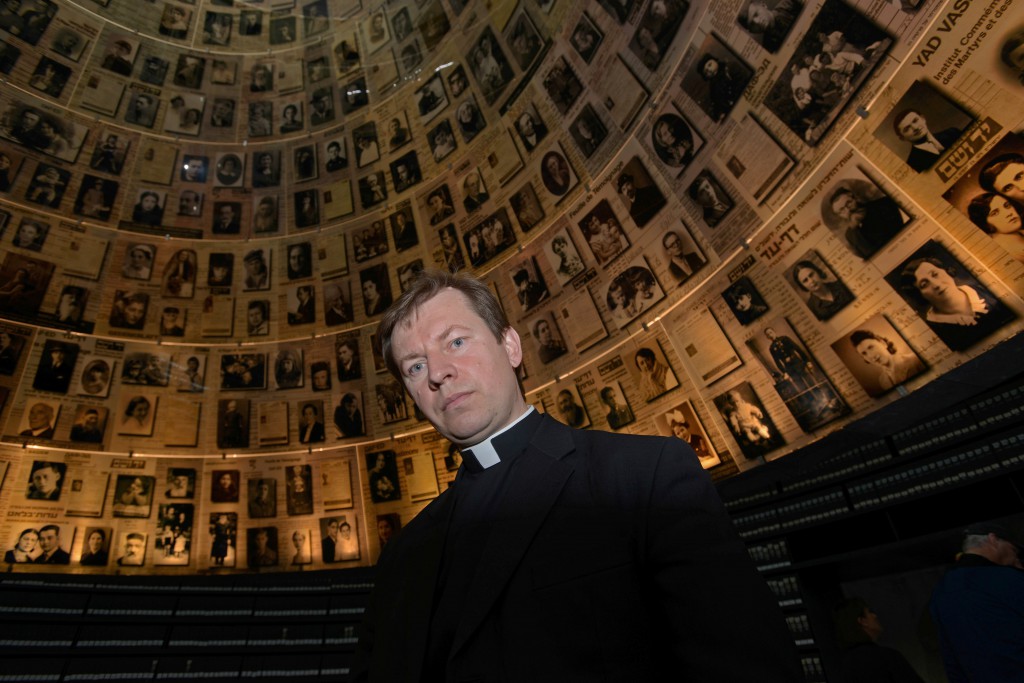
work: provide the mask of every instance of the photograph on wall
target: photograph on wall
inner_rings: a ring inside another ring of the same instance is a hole
[[[689,8],[689,3],[685,0],[666,0],[659,2],[653,2],[648,4],[628,45],[629,50],[649,69],[653,71],[657,69],[668,51]]]
[[[779,72],[781,76],[772,86],[764,100],[764,106],[773,113],[805,143],[812,147],[817,145],[876,66],[886,54],[893,41],[885,32],[841,0],[825,0],[790,59]]]
[[[811,432],[839,417],[849,414],[850,408],[786,319],[779,317],[759,326],[759,332],[746,341],[747,348],[772,378],[773,387],[804,432]]]
[[[32,399],[27,408],[23,413],[18,428],[18,435],[31,439],[43,439],[50,440],[54,438],[56,424],[62,404],[56,400]],[[52,488],[47,490],[52,492]]]
[[[51,339],[47,339],[43,345],[35,375],[33,379],[32,387],[37,390],[63,394],[67,392],[72,379],[80,348],[78,344]]]
[[[58,208],[71,179],[71,173],[46,163],[38,163],[30,176],[31,179],[25,193],[24,197],[27,201],[40,206],[51,208]]]
[[[73,546],[76,530],[73,526],[64,524],[43,523],[39,525],[26,528],[15,524],[10,524],[10,540],[7,547],[12,549],[5,552],[4,561],[10,564],[17,563],[56,564],[65,565],[70,564],[70,550]]]
[[[270,567],[279,565],[278,549],[278,532],[277,527],[269,527],[262,527],[250,528],[246,530],[246,549],[247,567],[252,568]]]
[[[209,515],[209,526],[208,530],[211,542],[209,566],[214,567],[235,567],[237,552],[237,529],[238,515],[234,512],[216,512]]]
[[[854,294],[839,278],[816,250],[808,250],[792,266],[786,270],[785,279],[815,317],[821,321],[827,321],[849,305],[855,298]]]
[[[777,54],[803,9],[804,5],[800,0],[745,0],[739,11],[736,21],[747,33],[754,40],[772,54]]]
[[[103,221],[109,220],[119,188],[118,182],[86,174],[83,178],[73,209],[76,215]]]
[[[527,257],[511,267],[509,271],[509,276],[517,298],[524,313],[550,298],[550,293],[546,284],[535,257]]]
[[[360,559],[361,555],[359,545],[358,534],[352,526],[357,522],[354,515],[339,515],[320,519],[321,547],[321,558],[324,563],[333,563]]]
[[[591,426],[591,421],[575,382],[570,379],[555,384],[550,391],[553,398],[553,408],[549,409],[548,413],[564,424],[574,428],[583,428]]]
[[[1016,318],[1015,313],[977,280],[970,270],[942,244],[934,240],[929,240],[886,276],[886,280],[947,347],[954,351],[961,351],[976,344]]]
[[[323,401],[319,400],[300,401],[299,408],[298,425],[299,442],[303,444],[319,443],[325,441],[325,428],[323,418]]]
[[[83,535],[84,540],[78,562],[82,566],[93,566],[106,567],[108,563],[113,539],[113,529],[109,527],[85,527]]]
[[[872,397],[879,397],[924,372],[927,368],[926,364],[887,318],[881,314],[877,314],[856,325],[852,333],[845,334],[830,345],[833,350],[868,395]]]
[[[750,324],[765,314],[769,309],[768,305],[754,283],[749,277],[744,275],[740,277],[722,291],[721,295],[740,324],[745,326]]]
[[[75,162],[89,130],[86,126],[74,123],[65,116],[59,116],[19,101],[11,101],[0,115],[3,121],[12,123],[0,127],[0,136],[31,149],[70,163]]]
[[[165,495],[167,498],[184,499],[192,499],[194,495],[196,479],[196,470],[193,468],[172,467],[167,470]]]
[[[0,192],[5,193],[9,193],[14,186],[23,163],[26,158],[26,155],[23,151],[4,145],[0,147],[0,166],[6,166],[6,168],[0,168]],[[3,225],[5,226],[10,217],[9,213],[3,211],[4,217]],[[4,226],[0,224],[0,229]]]
[[[187,353],[174,356],[171,365],[174,380],[173,384],[179,392],[202,392],[205,388],[205,378],[207,358],[206,354],[200,353]]]
[[[603,406],[604,414],[604,420],[610,429],[619,430],[635,421],[635,416],[631,408],[619,382],[611,381],[600,388],[598,395]]]
[[[155,477],[141,475],[119,474],[115,481],[113,511],[114,517],[123,517],[146,518],[150,517],[155,489]]]
[[[885,117],[874,131],[874,136],[907,164],[910,168],[919,173],[929,170],[950,150],[974,121],[974,117],[962,107],[926,81],[915,81],[897,101],[889,114]]]
[[[269,477],[249,478],[246,483],[248,514],[250,519],[273,517],[277,516],[277,495],[276,480]]]
[[[573,120],[569,127],[569,132],[579,151],[588,159],[596,152],[607,137],[608,133],[607,127],[602,121],[599,115],[592,105],[588,101]]]
[[[250,441],[250,401],[246,399],[232,399],[218,399],[217,426],[216,436],[218,448],[248,448]]]
[[[118,542],[112,552],[117,556],[116,563],[119,566],[141,566],[145,563],[147,539],[147,534],[136,531],[130,531],[128,532],[121,532],[118,537]]]
[[[210,501],[214,503],[226,503],[230,502],[235,503],[239,502],[240,494],[240,472],[237,470],[220,470],[214,469],[211,474]]]
[[[124,167],[126,157],[131,141],[123,138],[120,134],[108,130],[100,134],[96,139],[96,143],[90,158],[89,165],[93,170],[114,175],[119,175]]]
[[[765,455],[786,443],[749,382],[744,381],[730,388],[713,399],[721,417],[728,426],[746,459],[751,460]]]
[[[382,503],[399,500],[402,496],[398,475],[396,454],[392,449],[365,454],[365,460],[368,471],[371,498],[374,503]]]
[[[600,299],[605,302],[612,317],[620,327],[624,327],[642,314],[650,314],[651,309],[666,296],[652,273],[644,256],[640,255],[635,258],[600,290]]]
[[[602,199],[576,223],[598,266],[606,266],[619,255],[629,248],[630,244],[620,222],[607,199]]]
[[[822,219],[832,232],[843,239],[851,250],[866,261],[892,240],[911,220],[910,215],[903,211],[897,203],[857,168],[852,176],[841,179],[828,187],[823,194],[820,206]]]
[[[288,516],[311,514],[313,510],[312,479],[312,471],[310,465],[292,465],[285,469],[286,508]]]
[[[382,424],[389,424],[407,419],[409,418],[405,391],[402,384],[393,378],[387,378],[375,386],[376,401],[378,408],[378,416]]]
[[[715,228],[723,221],[736,205],[735,201],[728,193],[726,189],[710,170],[702,169],[687,188],[687,195],[695,204],[705,225],[709,228]]]
[[[567,348],[561,333],[555,321],[554,314],[547,313],[530,322],[529,326],[532,335],[536,341],[536,347],[541,363],[548,364],[567,353]]]
[[[660,211],[666,205],[667,200],[646,168],[639,156],[633,156],[625,165],[617,177],[615,186],[618,192],[618,196],[627,210],[635,225],[641,228],[646,226]]]
[[[699,271],[707,264],[707,259],[702,252],[685,223],[680,219],[678,226],[674,226],[663,233],[660,241],[671,278],[669,286],[674,282],[677,286],[682,287]]]
[[[312,539],[309,530],[305,529],[295,529],[290,536],[290,542],[285,558],[288,564],[292,566],[299,566],[311,564],[312,560]]]
[[[480,35],[469,50],[468,57],[471,72],[484,98],[488,105],[493,105],[511,81],[514,75],[511,65],[505,55],[492,29],[488,26]]]
[[[708,34],[696,51],[693,58],[682,79],[682,89],[714,123],[722,122],[739,100],[754,74],[753,70],[734,54],[727,44],[713,34]]]
[[[511,225],[506,208],[502,207],[466,231],[463,237],[466,253],[472,266],[479,267],[487,263],[513,245],[516,241],[515,233]]]
[[[353,507],[352,476],[352,461],[347,457],[322,462],[319,466],[319,478],[321,490],[321,496],[325,510],[347,509]]]
[[[250,353],[246,354],[224,354],[220,360],[221,390],[230,390],[243,389],[250,390],[266,388],[266,367],[267,361],[266,354],[260,353]]]
[[[666,412],[656,415],[655,420],[659,433],[664,436],[673,436],[683,441],[691,447],[698,457],[703,468],[707,469],[719,465],[721,461],[710,440],[690,400],[686,400],[674,406]]]
[[[160,386],[168,386],[171,361],[171,354],[164,353],[130,352],[125,355],[123,370],[121,377],[121,384]]]
[[[448,99],[441,76],[438,72],[414,92],[414,98],[421,123],[425,124],[429,122],[448,106]],[[362,158],[359,165],[363,165]]]
[[[674,371],[670,365],[657,339],[652,336],[638,346],[635,352],[624,354],[622,359],[629,372],[634,384],[639,390],[644,399],[649,402],[679,386],[679,381]]]
[[[1011,132],[1001,139],[943,194],[945,200],[970,219],[973,224],[1016,260],[1024,262],[1024,169],[1024,137]]]
[[[574,243],[568,230],[564,227],[552,232],[552,238],[545,244],[544,253],[556,275],[561,286],[565,286],[581,273],[585,271],[585,266]]]
[[[17,367],[27,340],[27,337],[21,334],[17,334],[10,331],[11,328],[0,327],[0,375],[5,375],[9,376],[13,375]],[[109,375],[109,366],[107,369]]]
[[[70,432],[71,441],[81,443],[102,444],[109,415],[109,409],[101,406],[93,406],[89,404],[77,404],[74,419]]]
[[[275,386],[278,390],[285,389],[300,388],[304,386],[304,376],[303,351],[300,347],[280,348],[276,354],[273,362]]]
[[[20,222],[16,231],[12,234],[11,241],[12,246],[36,252],[40,252],[43,248],[51,227],[49,223],[45,223],[39,220],[23,217]]]
[[[32,465],[27,484],[26,496],[27,500],[45,500],[56,501],[60,499],[67,472],[67,465],[61,462],[34,460]]]
[[[155,534],[153,564],[167,566],[187,566],[190,562],[190,555],[194,525],[194,505],[178,502],[171,504],[161,504],[158,509],[158,517],[155,529]]]
[[[545,41],[529,14],[521,3],[503,30],[503,36],[520,71],[528,73],[541,55],[545,46]]]
[[[146,393],[138,393],[122,390],[120,397],[117,420],[117,435],[148,437],[153,435],[158,398],[156,394]]]
[[[335,434],[337,439],[360,437],[366,435],[366,424],[363,418],[363,409],[362,392],[356,391],[345,391],[338,402],[334,410],[333,421],[336,430]]]
[[[0,307],[8,314],[17,314],[22,317],[31,316],[37,312],[47,291],[55,266],[51,263],[8,252],[4,257],[0,270]]]
[[[539,171],[543,184],[550,194],[557,198],[556,203],[579,183],[579,178],[566,156],[560,144],[556,143],[553,147],[541,157],[538,163]]]

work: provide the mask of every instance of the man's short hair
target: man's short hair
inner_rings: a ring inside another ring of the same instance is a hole
[[[137,532],[133,532],[126,535],[126,540],[136,540],[145,541],[145,536],[142,534]]]
[[[41,535],[44,532],[52,530],[59,536],[60,532],[60,527],[54,524],[46,524],[38,530]]]
[[[628,173],[622,173],[619,177],[617,181],[617,189],[621,192],[624,185],[628,183],[629,184],[634,184],[634,179],[632,175]]]
[[[900,122],[910,114],[916,114],[920,117],[925,118],[921,112],[913,108],[905,108],[897,113],[897,115],[893,118],[892,123],[893,129],[895,133],[901,140],[904,139],[900,130]]]
[[[499,342],[510,324],[498,300],[488,286],[477,278],[461,273],[451,273],[430,267],[418,273],[410,286],[383,315],[378,330],[382,354],[389,370],[396,378],[401,378],[400,369],[392,354],[392,337],[397,327],[412,318],[420,307],[446,289],[452,289],[461,293],[467,300],[471,308],[485,323]]]

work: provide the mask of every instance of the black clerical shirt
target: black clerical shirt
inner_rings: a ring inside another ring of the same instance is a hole
[[[490,440],[501,461],[484,468],[471,449],[462,450],[463,466],[453,485],[454,502],[451,520],[447,534],[436,586],[425,661],[423,681],[443,681],[448,658],[464,609],[469,587],[476,575],[480,558],[489,540],[501,500],[517,458],[524,452],[542,419],[540,414],[532,408],[516,423]]]

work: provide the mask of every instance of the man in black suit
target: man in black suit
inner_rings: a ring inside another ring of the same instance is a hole
[[[34,563],[45,564],[70,564],[70,556],[68,552],[60,547],[60,527],[51,524],[40,527],[39,534],[39,545],[43,552],[34,561]]]
[[[54,435],[54,409],[48,404],[39,402],[32,405],[29,411],[29,427],[19,432],[19,435],[28,437],[46,439],[52,439]]]
[[[900,209],[894,200],[885,195],[866,201],[850,188],[841,185],[830,197],[830,207],[835,214],[845,221],[846,225],[844,236],[851,248],[863,259],[869,258],[891,240],[904,226],[905,220]]]
[[[623,173],[618,178],[617,187],[620,194],[629,211],[630,215],[638,227],[643,227],[667,204],[664,196],[656,186],[652,184],[637,188],[632,175],[628,173]]]
[[[454,483],[388,543],[381,557],[351,671],[351,681],[419,682],[424,680],[663,681],[667,680],[789,682],[802,680],[795,649],[775,600],[753,567],[695,453],[679,439],[574,430],[534,410],[524,399],[515,372],[524,357],[520,339],[486,284],[469,276],[426,271],[383,317],[378,331],[384,359],[435,429],[461,449],[463,464]]]
[[[934,134],[930,131],[925,115],[914,109],[904,109],[897,114],[893,121],[894,131],[898,137],[912,145],[906,163],[917,172],[923,172],[932,167],[935,163],[964,132],[960,129],[951,127]]]
[[[668,257],[670,272],[680,285],[684,283],[698,270],[706,263],[697,252],[685,252],[683,243],[679,233],[672,231],[667,231],[662,238],[662,242]]]

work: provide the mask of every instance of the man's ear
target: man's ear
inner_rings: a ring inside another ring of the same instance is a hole
[[[502,337],[502,343],[504,347],[511,366],[516,369],[521,363],[523,355],[520,337],[513,327],[509,326],[505,330]]]

